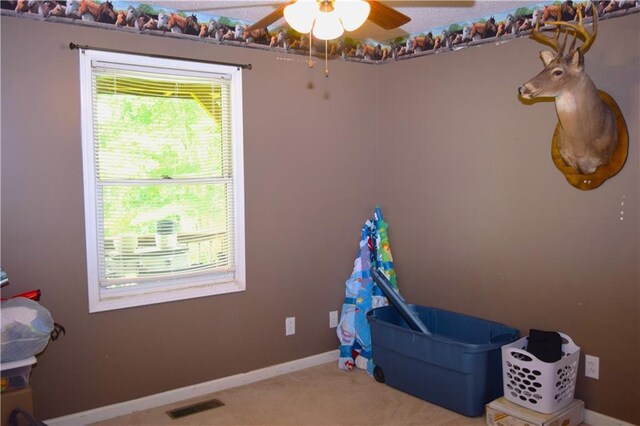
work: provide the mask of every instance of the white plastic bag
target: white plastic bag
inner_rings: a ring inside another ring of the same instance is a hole
[[[19,360],[33,356],[43,351],[47,345],[54,327],[54,322],[49,311],[37,302],[25,298],[19,297],[1,302],[1,342],[0,361],[4,363]]]

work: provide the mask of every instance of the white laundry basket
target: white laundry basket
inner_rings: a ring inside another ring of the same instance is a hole
[[[562,357],[559,361],[552,363],[545,362],[540,360],[526,350],[528,337],[522,338],[510,344],[502,346],[503,384],[505,398],[512,402],[541,413],[553,413],[565,407],[573,401],[578,370],[580,349],[566,334],[560,333],[562,340]]]

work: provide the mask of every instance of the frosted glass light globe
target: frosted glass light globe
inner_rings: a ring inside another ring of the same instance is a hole
[[[368,2],[361,0],[335,0],[334,5],[334,9],[338,14],[341,20],[343,26],[346,31],[352,31],[364,24],[368,17],[370,12],[370,5]]]
[[[318,13],[313,30],[313,36],[321,40],[331,40],[340,37],[344,32],[339,16],[335,11],[329,12],[321,12]]]
[[[310,32],[312,28],[319,11],[318,3],[314,0],[299,0],[294,3],[285,7],[284,12],[284,16],[286,21],[293,29],[302,34],[306,34]]]

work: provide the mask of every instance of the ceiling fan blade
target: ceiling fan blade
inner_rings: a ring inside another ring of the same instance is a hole
[[[248,28],[249,31],[257,29],[262,29],[267,27],[280,19],[284,16],[284,8],[291,3],[284,3],[275,10],[263,18],[256,22]]]
[[[239,8],[238,4],[233,4],[221,6],[211,6],[210,2],[206,2],[202,7],[196,8],[181,9],[177,9],[177,12],[187,13],[192,12],[200,13],[203,12],[211,14],[221,13],[217,11],[220,11],[237,9]],[[281,5],[281,2],[275,2],[271,3],[262,1],[263,2],[249,3],[243,3],[241,7],[244,8],[250,8],[270,6],[277,6]]]
[[[390,7],[385,5],[378,1],[371,0],[367,2],[371,5],[371,10],[368,19],[384,29],[389,30],[397,28],[411,21],[411,18]]]

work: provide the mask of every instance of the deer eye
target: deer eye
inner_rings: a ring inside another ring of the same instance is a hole
[[[563,71],[559,69],[557,69],[553,71],[553,75],[555,76],[559,76],[563,75]]]

